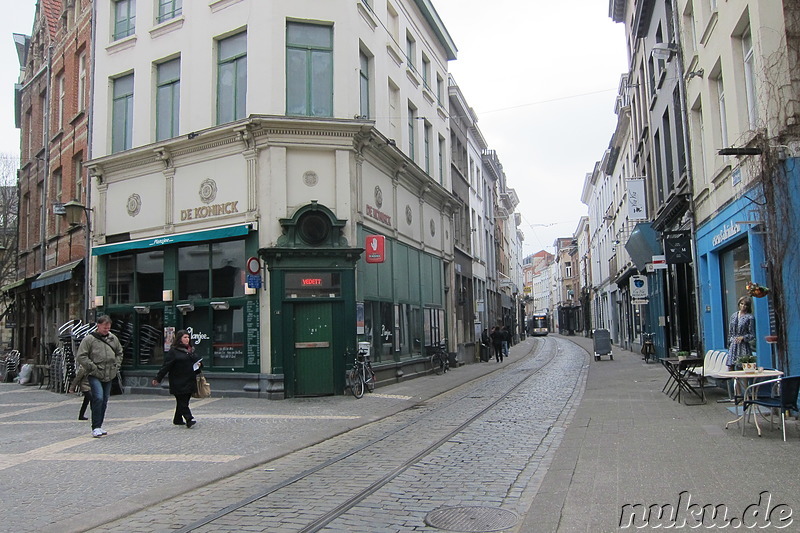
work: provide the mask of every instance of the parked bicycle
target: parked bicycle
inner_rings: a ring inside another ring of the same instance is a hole
[[[376,377],[375,373],[371,366],[370,357],[365,349],[359,349],[356,354],[354,364],[347,374],[347,384],[354,396],[359,399],[363,397],[366,390],[373,392],[375,387]]]
[[[649,362],[650,357],[655,355],[655,347],[653,339],[654,337],[654,333],[643,332],[643,342],[641,352],[646,363],[650,363]]]
[[[441,341],[432,345],[426,346],[430,359],[431,366],[438,376],[449,371],[449,355],[447,351],[447,342],[445,338]]]

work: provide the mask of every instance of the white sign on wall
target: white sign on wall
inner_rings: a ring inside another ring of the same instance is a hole
[[[630,282],[629,289],[631,298],[637,300],[644,299],[648,298],[648,289],[647,280],[646,276],[640,275],[634,275],[630,277]]]
[[[645,183],[643,178],[626,179],[628,202],[629,220],[647,220],[645,189]]]

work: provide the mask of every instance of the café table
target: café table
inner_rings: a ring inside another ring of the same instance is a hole
[[[733,394],[735,407],[738,415],[738,406],[739,402],[749,398],[737,395],[737,389],[743,395],[747,390],[748,385],[750,385],[751,381],[769,379],[782,376],[784,372],[770,369],[765,369],[758,371],[744,371],[740,370],[736,371],[721,371],[716,375],[721,378],[734,379],[734,390]],[[726,423],[725,429],[732,423],[744,422],[745,413],[744,412],[739,417]],[[752,391],[751,394],[756,394]]]
[[[698,357],[691,357],[679,358],[662,358],[661,362],[668,372],[668,376],[667,381],[662,389],[670,397],[680,403],[682,393],[692,393],[702,401],[698,403],[688,404],[684,398],[684,405],[697,405],[706,403],[704,389],[701,385],[697,387],[693,386],[690,382],[690,378],[693,370],[703,366],[704,362],[704,358]]]

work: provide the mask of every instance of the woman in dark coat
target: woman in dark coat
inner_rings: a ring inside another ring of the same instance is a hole
[[[495,326],[490,336],[491,337],[497,363],[498,362],[502,362],[504,357],[503,348],[503,341],[505,337],[502,331],[499,326]]]
[[[176,408],[172,424],[179,425],[185,424],[187,428],[191,428],[196,422],[189,408],[189,403],[191,396],[197,389],[196,374],[200,372],[202,365],[200,358],[195,355],[191,342],[189,333],[185,330],[179,330],[175,336],[175,340],[166,356],[164,364],[152,382],[153,386],[157,386],[165,376],[169,374],[169,390],[176,400]]]

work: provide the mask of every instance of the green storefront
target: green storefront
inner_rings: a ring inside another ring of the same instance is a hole
[[[120,337],[124,347],[123,373],[126,386],[144,388],[163,362],[175,332],[181,329],[189,330],[197,352],[203,358],[206,374],[217,377],[219,389],[233,393],[247,391],[246,373],[257,377],[260,370],[259,344],[260,340],[258,295],[246,287],[245,263],[248,257],[256,255],[257,236],[249,223],[200,231],[161,236],[156,238],[124,241],[93,247],[92,254],[98,256],[96,314],[108,314],[113,320],[112,330]]]

